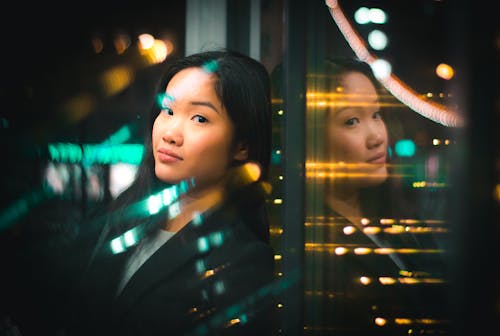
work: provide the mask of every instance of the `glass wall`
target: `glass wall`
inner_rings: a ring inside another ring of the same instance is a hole
[[[306,184],[304,234],[304,335],[356,335],[447,334],[450,327],[449,296],[449,240],[454,231],[447,215],[450,205],[448,196],[452,187],[450,164],[460,162],[461,132],[463,116],[454,97],[453,59],[446,47],[429,49],[435,37],[443,33],[439,24],[446,19],[446,3],[429,3],[427,11],[421,2],[406,2],[404,8],[393,2],[376,3],[348,2],[329,3],[317,8],[315,30],[324,32],[314,35],[317,47],[311,52],[306,83]]]
[[[283,118],[275,125],[281,129],[283,181],[280,186],[281,219],[279,261],[284,291],[281,308],[284,314],[283,329],[285,334],[322,335],[430,335],[459,334],[475,328],[478,323],[491,323],[498,290],[494,277],[475,278],[468,270],[476,256],[492,253],[492,238],[470,227],[476,213],[481,215],[483,229],[498,233],[498,218],[493,209],[499,208],[494,191],[496,178],[490,173],[480,179],[481,191],[491,195],[484,203],[471,202],[480,191],[469,186],[477,177],[466,178],[467,171],[474,172],[480,166],[491,173],[488,162],[468,157],[473,146],[489,148],[491,158],[496,152],[491,127],[486,127],[483,135],[471,138],[470,131],[475,118],[492,120],[493,100],[470,119],[470,102],[479,99],[469,90],[476,82],[469,75],[475,71],[467,40],[478,38],[493,44],[495,30],[492,24],[464,28],[453,24],[482,9],[461,2],[433,1],[377,1],[360,1],[270,2],[282,7],[283,24],[282,28],[283,54],[273,72],[278,78],[275,84],[276,100],[283,104],[277,109]],[[493,94],[498,72],[481,83],[489,86],[482,95]],[[491,63],[485,68],[498,69],[490,46],[483,49]],[[465,306],[467,302],[481,302],[481,313],[473,312]],[[468,245],[464,232],[474,235],[473,245]],[[464,287],[477,294],[463,294]],[[473,42],[476,48],[485,46]]]

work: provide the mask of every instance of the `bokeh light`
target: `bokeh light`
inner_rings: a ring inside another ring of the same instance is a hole
[[[387,61],[383,59],[377,59],[372,63],[370,64],[374,74],[376,78],[380,80],[388,78],[391,74],[392,70],[392,68],[391,64]]]
[[[388,39],[387,35],[383,32],[379,30],[372,30],[368,35],[368,42],[371,47],[376,50],[382,50],[386,48],[388,44]]]
[[[449,65],[444,63],[440,63],[436,68],[436,72],[437,76],[446,80],[450,80],[454,75],[454,69]]]
[[[370,11],[368,8],[364,7],[360,7],[355,11],[354,16],[355,21],[359,24],[366,24],[370,22]]]
[[[385,24],[387,21],[387,17],[386,12],[379,8],[371,8],[368,13],[369,19],[372,23],[381,24]]]

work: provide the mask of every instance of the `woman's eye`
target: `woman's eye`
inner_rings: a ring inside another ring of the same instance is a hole
[[[359,119],[357,118],[351,118],[349,119],[344,122],[345,124],[346,125],[351,126],[359,123]]]
[[[204,123],[208,122],[208,118],[207,120],[205,117],[198,115],[196,115],[193,117],[193,121],[194,120],[200,123]]]
[[[166,113],[168,115],[172,116],[174,113],[172,109],[168,107],[166,107],[161,110]]]

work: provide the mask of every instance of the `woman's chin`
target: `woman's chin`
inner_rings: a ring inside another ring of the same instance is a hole
[[[381,165],[380,168],[367,170],[359,174],[359,178],[357,182],[358,186],[362,188],[365,187],[371,187],[379,185],[385,182],[388,177],[388,173],[387,169],[385,165]]]
[[[378,169],[377,170],[367,174],[366,178],[368,186],[375,186],[383,183],[387,180],[388,176],[387,167],[383,166]]]

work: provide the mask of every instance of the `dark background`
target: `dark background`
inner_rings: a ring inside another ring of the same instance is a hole
[[[128,1],[87,1],[52,4],[44,2],[35,2],[31,3],[19,2],[10,4],[8,9],[4,8],[0,17],[3,71],[0,77],[0,98],[3,106],[0,110],[0,118],[3,132],[20,132],[28,137],[35,136],[41,141],[50,140],[60,137],[69,137],[75,130],[75,125],[53,125],[45,130],[46,134],[41,134],[37,127],[48,120],[58,121],[56,114],[58,106],[68,98],[85,90],[91,91],[93,85],[97,85],[98,75],[111,66],[123,62],[127,62],[126,55],[118,55],[111,44],[116,33],[128,33],[133,45],[138,34],[146,32],[156,35],[167,32],[173,37],[175,44],[175,54],[184,52],[185,1],[162,1],[158,0],[138,1]],[[98,54],[94,52],[91,41],[95,36],[104,42],[104,50]],[[103,116],[100,120],[101,128],[95,132],[106,130],[101,123],[113,123],[116,118]],[[122,116],[128,112],[123,112],[123,106],[117,106]],[[128,105],[128,109],[132,110],[136,107]],[[144,80],[140,73],[138,81]]]

